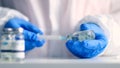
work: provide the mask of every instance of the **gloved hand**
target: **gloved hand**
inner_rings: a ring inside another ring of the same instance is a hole
[[[21,27],[25,30],[23,31],[25,42],[25,51],[27,51],[31,50],[36,47],[39,47],[43,45],[45,41],[43,40],[39,40],[37,36],[37,33],[44,34],[40,31],[42,30],[38,30],[40,29],[38,28],[34,25],[31,23],[20,18],[16,18],[18,17],[14,18],[13,18],[6,22],[5,26],[3,27],[8,28],[17,28]]]
[[[81,31],[86,30],[93,30],[95,34],[95,39],[93,40],[85,40],[81,42],[79,41],[68,40],[66,43],[66,46],[70,52],[71,52],[76,56],[82,58],[91,58],[96,56],[102,52],[105,48],[106,47],[108,42],[107,38],[104,33],[100,26],[94,23],[88,22],[89,23],[84,23],[80,25],[80,29]]]

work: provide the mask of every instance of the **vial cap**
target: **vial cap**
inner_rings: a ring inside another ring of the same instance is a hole
[[[11,28],[5,28],[4,27],[3,32],[8,33],[8,32],[12,32],[14,30]]]
[[[23,28],[19,27],[21,28],[17,28],[16,27],[15,32],[19,33],[23,33]]]

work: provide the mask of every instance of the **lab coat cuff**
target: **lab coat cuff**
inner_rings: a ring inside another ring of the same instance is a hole
[[[6,8],[2,7],[0,7],[0,32],[1,32],[3,28],[7,21],[15,17],[22,18],[27,21],[29,20],[26,16],[19,12],[13,9]]]

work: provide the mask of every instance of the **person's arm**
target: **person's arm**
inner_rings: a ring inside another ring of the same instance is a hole
[[[102,55],[106,56],[104,55],[111,56],[120,55],[120,8],[119,3],[120,5],[120,0],[112,0],[111,3],[110,7],[109,5],[110,9],[110,13],[105,15],[104,15],[88,16],[83,18],[80,22],[81,23],[82,23],[86,25],[85,23],[91,22],[96,24],[100,26],[98,27],[96,27],[98,26],[94,27],[93,28],[94,24],[89,27],[88,23],[87,26],[84,27],[87,29],[91,29],[92,26],[93,29],[93,30],[97,28],[99,28],[100,30],[94,30],[100,32],[100,33],[103,32],[100,35],[104,35],[99,38],[102,38],[103,37],[102,41],[98,39],[95,40],[101,41],[99,43],[99,45],[94,42],[96,41],[89,43],[91,44],[88,44],[89,41],[85,43],[84,44],[80,42],[76,42],[68,41],[67,44],[66,43],[68,49],[75,55],[79,57],[87,58],[91,58],[99,55],[102,56]],[[97,47],[99,48],[97,49],[92,48],[89,46],[91,46],[94,45]],[[99,46],[100,44],[102,46],[104,46],[104,48],[102,48]],[[85,49],[85,47],[82,47],[86,45],[88,45]],[[104,30],[102,31],[100,31],[102,30],[100,29]],[[106,45],[103,45],[104,44]]]
[[[0,8],[0,26],[1,32],[3,28],[20,28],[20,27],[24,29],[23,33],[25,38],[25,51],[27,51],[31,50],[36,47],[39,47],[43,45],[45,41],[41,39],[40,40],[37,36],[38,32],[39,34],[43,34],[41,30],[33,24],[28,21],[28,18],[21,13],[19,11],[7,8],[1,7]]]
[[[110,38],[111,38],[109,42],[109,44],[105,51],[103,55],[110,55],[111,56],[120,55],[120,8],[119,3],[120,5],[120,0],[111,0],[110,10],[110,14],[109,15],[113,18],[111,19],[107,19],[112,23],[108,23],[107,25],[109,28],[110,34]]]

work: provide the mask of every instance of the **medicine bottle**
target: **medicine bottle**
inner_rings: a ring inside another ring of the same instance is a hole
[[[23,28],[16,28],[18,29],[13,29],[14,33],[13,35],[12,46],[13,49],[11,49],[15,51],[12,57],[14,59],[18,61],[20,61],[24,59],[25,57],[25,44],[23,32]]]
[[[1,34],[0,39],[0,58],[3,60],[7,61],[12,59],[12,55],[11,57],[12,53],[12,48],[11,48],[13,37],[13,33],[14,33],[12,28],[4,28]]]
[[[20,61],[24,59],[25,57],[25,51],[24,53],[25,45],[24,40],[23,29],[21,28],[14,29],[10,28],[4,28],[2,34],[1,33],[0,44],[0,50],[1,48],[0,58],[4,61]]]

